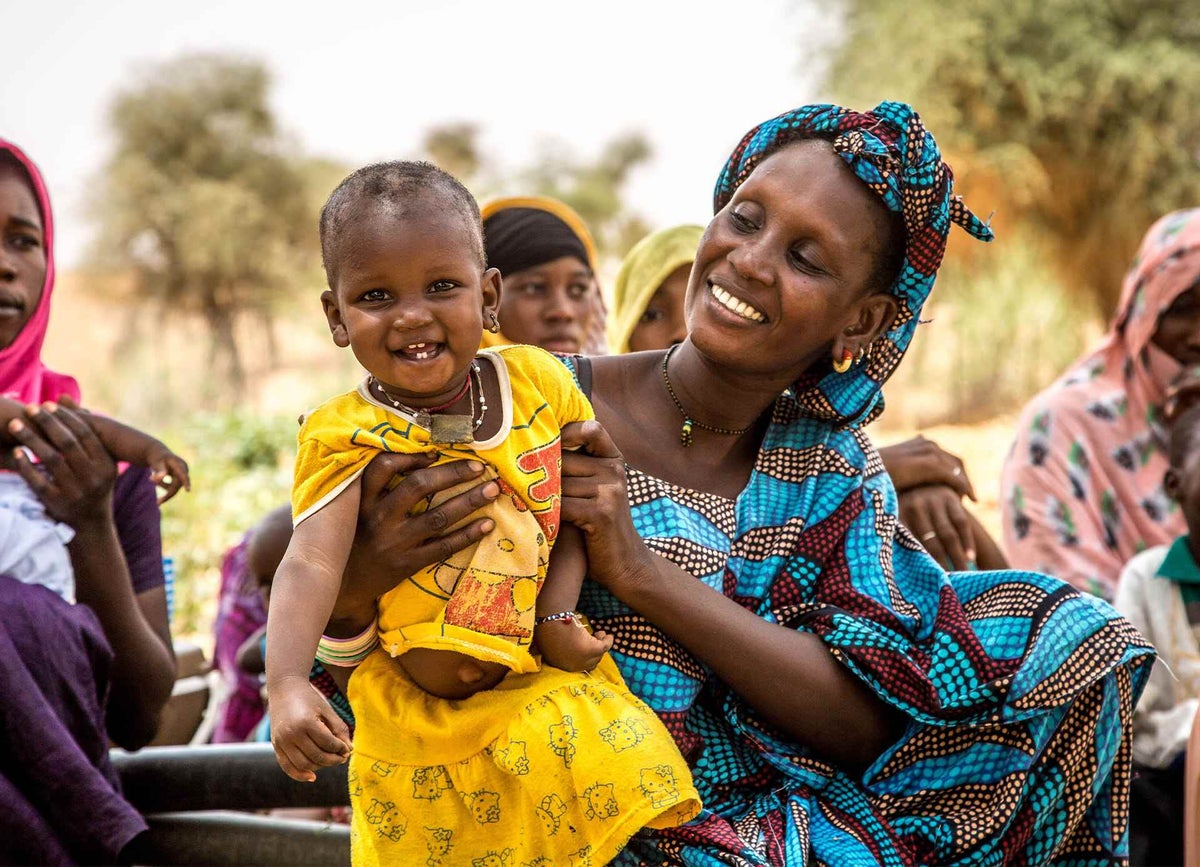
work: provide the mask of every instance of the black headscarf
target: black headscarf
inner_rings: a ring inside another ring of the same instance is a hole
[[[512,207],[500,211],[486,218],[483,223],[486,256],[489,267],[497,267],[503,276],[550,262],[565,256],[573,256],[590,268],[591,264],[586,246],[577,234],[559,217],[538,208]]]

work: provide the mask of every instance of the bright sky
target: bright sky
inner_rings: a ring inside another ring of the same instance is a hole
[[[652,162],[632,177],[629,202],[656,226],[707,219],[712,184],[728,152],[748,127],[792,107],[819,98],[816,49],[836,30],[827,0],[755,0],[751,3],[618,0],[586,5],[565,0],[346,0],[320,4],[225,0],[185,3],[156,0],[41,0],[5,10],[5,46],[0,52],[0,134],[22,146],[44,170],[55,203],[60,265],[77,265],[91,233],[82,208],[88,182],[109,153],[106,107],[118,89],[136,83],[148,64],[186,52],[219,50],[245,53],[263,60],[276,77],[272,100],[279,122],[310,153],[333,157],[354,166],[381,159],[415,157],[423,131],[439,123],[464,119],[479,124],[488,157],[507,167],[529,162],[539,141],[551,136],[585,157],[621,131],[644,130],[656,151]]]

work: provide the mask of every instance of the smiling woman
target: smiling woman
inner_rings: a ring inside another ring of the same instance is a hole
[[[1124,856],[1131,707],[1148,673],[1152,651],[1116,612],[1047,576],[1019,572],[946,574],[898,520],[895,490],[863,428],[882,411],[881,390],[912,340],[953,224],[984,240],[992,234],[960,201],[937,145],[909,105],[885,102],[869,112],[811,104],[769,120],[747,133],[721,172],[687,292],[689,337],[670,350],[572,361],[581,384],[589,383],[597,420],[563,429],[561,516],[585,533],[589,572],[578,603],[593,625],[614,637],[612,656],[631,690],[658,714],[689,764],[705,809],[686,825],[637,833],[613,864],[928,864],[1122,860]],[[411,575],[411,566],[374,541],[374,564],[343,584],[338,608],[353,613],[395,582],[384,563]],[[377,507],[368,501],[361,517],[369,524]]]

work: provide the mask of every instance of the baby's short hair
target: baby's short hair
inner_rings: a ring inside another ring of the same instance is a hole
[[[1200,423],[1200,404],[1196,404],[1186,411],[1173,421],[1171,426],[1168,445],[1168,453],[1171,466],[1177,469],[1182,468],[1192,450]]]
[[[392,161],[368,165],[359,169],[344,179],[332,193],[321,211],[319,226],[322,260],[331,288],[335,282],[334,261],[342,230],[365,205],[373,204],[400,211],[420,194],[431,193],[444,197],[448,204],[461,215],[469,230],[474,250],[482,266],[486,266],[480,210],[474,197],[458,179],[431,163],[424,161]]]

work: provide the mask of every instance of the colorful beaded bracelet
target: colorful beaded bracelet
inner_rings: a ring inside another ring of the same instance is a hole
[[[318,661],[327,666],[352,667],[360,663],[374,650],[378,643],[378,630],[376,621],[372,621],[366,629],[358,635],[350,638],[342,639],[324,635],[319,640],[315,656]]]
[[[575,611],[569,610],[555,613],[548,615],[535,618],[535,626],[550,622],[569,620],[580,621],[580,615]]]

